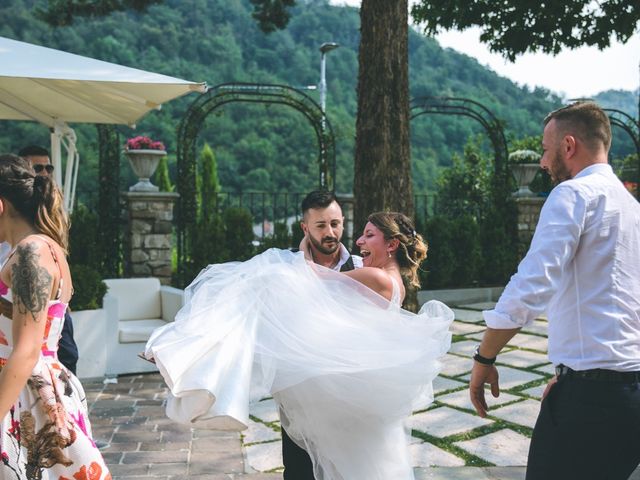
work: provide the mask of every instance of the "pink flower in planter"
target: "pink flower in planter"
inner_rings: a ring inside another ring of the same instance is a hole
[[[159,150],[165,150],[165,147],[163,143],[159,141],[154,141],[150,138],[145,136],[138,136],[128,139],[125,146],[127,150],[138,150],[142,149]]]

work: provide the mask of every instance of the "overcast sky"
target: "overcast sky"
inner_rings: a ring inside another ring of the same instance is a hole
[[[526,54],[519,56],[513,64],[497,54],[490,53],[487,47],[479,41],[479,29],[470,29],[463,32],[451,31],[435,36],[442,46],[451,48],[475,58],[481,64],[487,66],[499,74],[508,78],[520,85],[539,86],[547,88],[568,98],[588,97],[604,90],[612,89],[635,90],[640,87],[640,36],[638,32],[624,45],[617,43],[602,51],[594,47],[585,47],[574,50],[566,50],[555,56],[540,54]],[[361,0],[331,0],[332,4],[359,6]]]

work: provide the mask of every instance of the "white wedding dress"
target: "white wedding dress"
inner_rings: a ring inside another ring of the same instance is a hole
[[[395,286],[391,302],[346,275],[306,263],[301,253],[272,249],[247,261],[212,265],[203,271],[186,290],[186,303],[172,323],[156,330],[147,343],[145,355],[154,358],[171,391],[167,406],[167,415],[178,423],[205,422],[208,428],[241,430],[247,426],[249,401],[272,395],[281,408],[282,422],[290,437],[311,455],[317,480],[413,480],[404,421],[418,405],[423,409],[432,399],[431,383],[439,371],[439,359],[450,347],[449,327],[454,313],[441,302],[430,301],[416,315],[403,310],[399,306],[399,288]]]

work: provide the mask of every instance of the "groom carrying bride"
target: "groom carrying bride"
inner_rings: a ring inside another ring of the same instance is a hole
[[[334,194],[328,191],[317,190],[309,193],[303,200],[301,204],[302,217],[301,226],[307,239],[312,258],[316,264],[338,271],[347,271],[362,267],[362,258],[351,254],[341,242],[344,229],[344,218],[342,210]],[[285,429],[282,427],[282,450],[285,480],[314,480],[313,467],[312,462],[307,452],[291,440]]]

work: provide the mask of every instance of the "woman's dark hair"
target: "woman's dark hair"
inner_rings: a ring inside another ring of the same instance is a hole
[[[63,205],[62,196],[54,180],[48,176],[37,176],[29,162],[22,158],[12,154],[0,155],[0,197],[8,201],[16,212],[34,227],[40,233],[48,236],[58,243],[66,253],[68,245],[68,220]]]
[[[416,232],[413,223],[408,217],[401,213],[395,212],[376,212],[368,216],[368,221],[380,229],[384,236],[385,240],[398,239],[399,245],[395,255],[400,267],[400,272],[408,285],[419,287],[420,285],[417,271],[420,265],[427,255],[428,246],[420,234]]]

